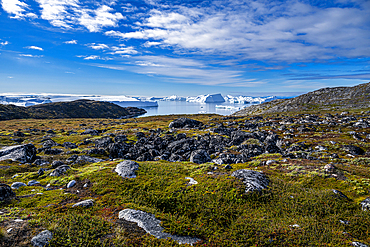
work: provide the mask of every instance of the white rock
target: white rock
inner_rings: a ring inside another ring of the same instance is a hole
[[[23,186],[28,186],[24,183],[20,182],[16,182],[12,184],[11,187],[13,189],[17,189]]]
[[[125,209],[119,212],[119,219],[124,219],[124,220],[137,223],[139,227],[143,228],[146,232],[156,237],[157,238],[162,239],[171,238],[180,244],[188,244],[192,245],[200,240],[200,239],[188,236],[182,236],[172,235],[168,233],[163,232],[164,228],[160,226],[161,221],[155,218],[153,214],[148,213],[138,210],[129,209]]]
[[[73,207],[92,207],[94,204],[94,200],[90,199],[86,200],[85,200],[77,203],[72,206]]]
[[[70,181],[67,185],[67,188],[70,188],[76,185],[76,181],[74,180]]]
[[[198,182],[192,178],[190,177],[185,177],[185,179],[190,180],[188,184],[193,185],[199,184],[198,183]]]
[[[138,170],[139,166],[139,164],[133,161],[128,160],[124,160],[124,161],[120,163],[116,166],[115,170],[118,174],[119,175],[124,178],[135,178],[136,176],[135,171]]]
[[[42,247],[48,245],[53,236],[53,235],[50,231],[46,230],[44,230],[34,237],[31,240],[32,245],[36,247]]]
[[[7,228],[7,233],[11,233],[13,229],[14,228],[9,228],[8,230]]]

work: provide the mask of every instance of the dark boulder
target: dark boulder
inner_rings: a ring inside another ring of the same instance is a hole
[[[43,142],[43,148],[50,148],[54,146],[55,146],[59,145],[54,141],[50,139],[49,139]]]
[[[113,143],[112,139],[109,137],[108,136],[95,140],[95,147],[98,148],[104,148],[104,149],[108,147],[109,145],[109,144]]]
[[[180,118],[173,121],[169,124],[169,128],[182,128],[186,127],[191,128],[199,127],[204,124],[203,123],[199,121],[187,118]]]
[[[130,145],[123,142],[115,142],[117,143],[113,143],[109,144],[106,150],[108,151],[110,158],[123,158],[125,154],[129,151],[130,147]]]
[[[10,186],[6,185],[7,184],[0,183],[0,201],[3,201],[8,200],[15,197],[16,195],[12,190]]]
[[[359,147],[352,145],[345,145],[344,144],[343,149],[352,155],[362,155],[366,152],[364,150]]]
[[[205,150],[196,150],[192,152],[191,151],[190,162],[191,162],[195,163],[200,164],[212,161],[212,160],[208,154]]]
[[[64,147],[69,149],[73,149],[77,148],[77,145],[75,143],[69,142],[65,142],[61,145]]]
[[[124,135],[118,135],[120,136],[116,136],[114,139],[114,142],[117,143],[119,143],[124,142],[128,140],[126,136]]]
[[[54,169],[60,166],[65,165],[62,161],[56,160],[57,161],[53,161],[51,165],[52,167],[52,169]]]
[[[35,146],[32,144],[26,144],[24,145],[20,145],[5,147],[1,149],[0,150],[0,161],[9,159],[15,161],[17,161],[21,163],[32,162],[35,160],[36,156],[36,151],[37,153]]]
[[[66,165],[61,165],[63,166],[60,166],[57,168],[52,172],[51,172],[49,176],[61,176],[65,174],[70,168],[71,170],[70,166]]]
[[[44,154],[51,155],[57,155],[63,152],[63,150],[61,149],[51,148],[47,148],[49,149],[44,150]]]
[[[87,150],[86,154],[89,155],[95,154],[102,155],[106,155],[106,150],[102,148],[95,148]]]

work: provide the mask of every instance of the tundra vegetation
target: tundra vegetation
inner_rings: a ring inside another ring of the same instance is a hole
[[[113,120],[109,119],[31,119],[0,121],[0,147],[30,144],[34,145],[36,155],[23,163],[14,159],[0,159],[0,180],[4,190],[16,182],[27,184],[11,190],[16,194],[0,201],[0,246],[32,246],[31,239],[47,229],[53,235],[46,243],[51,246],[178,246],[179,242],[171,238],[159,239],[143,230],[138,224],[118,217],[124,209],[138,210],[154,215],[160,222],[163,232],[177,236],[186,236],[198,239],[192,246],[349,246],[359,244],[370,244],[370,212],[366,200],[370,195],[370,126],[369,109],[351,111],[269,114],[258,116],[225,117],[216,115],[159,116]],[[264,189],[246,192],[246,182],[232,174],[242,169],[256,171],[268,178],[268,186]],[[138,166],[127,163],[126,167],[134,167],[134,175],[125,177],[118,175],[116,166],[125,160],[134,160]],[[170,123],[182,117],[197,120],[183,125]],[[88,199],[86,206],[73,206]],[[58,170],[60,176],[49,176]]]

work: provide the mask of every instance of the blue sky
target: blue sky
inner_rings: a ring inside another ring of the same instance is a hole
[[[1,93],[60,93],[117,95],[165,96],[175,94],[184,96],[211,93],[255,95],[292,95],[325,87],[342,86],[351,86],[370,81],[370,0],[332,0],[326,1],[292,0],[284,1],[252,0],[176,1],[153,0],[129,0],[125,1],[105,0],[100,1],[64,0],[1,0],[0,17],[0,81]]]

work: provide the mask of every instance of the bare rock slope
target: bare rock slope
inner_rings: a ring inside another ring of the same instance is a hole
[[[330,110],[353,109],[361,109],[370,107],[370,82],[352,87],[344,87],[324,88],[290,99],[280,99],[258,105],[255,105],[244,109],[233,114],[235,116],[255,115],[262,114],[285,112],[310,111],[315,110]]]

